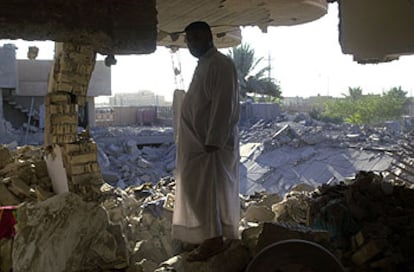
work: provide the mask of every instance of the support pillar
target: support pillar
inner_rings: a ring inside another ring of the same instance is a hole
[[[85,199],[90,200],[95,198],[103,181],[97,160],[97,152],[96,143],[91,139],[87,130],[78,133],[78,108],[86,104],[86,97],[89,83],[95,64],[96,54],[94,50],[91,46],[77,45],[70,43],[56,43],[54,63],[49,80],[48,93],[46,97],[45,106],[46,117],[45,124],[45,145],[50,152],[61,152],[63,160],[63,164],[67,177],[69,191],[82,195]],[[53,159],[53,156],[47,156],[48,160]],[[53,182],[61,182],[57,180]]]

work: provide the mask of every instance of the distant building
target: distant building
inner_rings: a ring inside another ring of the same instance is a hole
[[[115,107],[119,106],[123,107],[136,106],[170,106],[171,104],[170,102],[166,102],[164,96],[158,95],[148,90],[142,90],[135,93],[118,93],[113,96],[109,98],[109,102],[110,106]]]

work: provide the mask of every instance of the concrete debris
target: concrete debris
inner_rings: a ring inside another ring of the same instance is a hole
[[[190,263],[186,261],[186,254],[178,242],[172,240],[170,235],[175,182],[172,177],[161,179],[157,184],[145,183],[129,187],[124,190],[105,184],[101,187],[102,196],[94,202],[86,202],[77,194],[67,193],[53,196],[45,200],[31,199],[19,209],[18,231],[13,246],[13,271],[27,271],[28,267],[35,271],[106,271],[113,269],[131,271],[241,271],[253,256],[268,245],[286,239],[301,239],[316,242],[333,252],[350,271],[369,271],[373,267],[386,267],[395,265],[412,268],[410,256],[414,226],[411,221],[414,199],[414,191],[406,186],[382,180],[381,176],[360,172],[355,180],[347,180],[339,184],[325,185],[310,192],[306,186],[298,186],[282,198],[277,194],[258,193],[248,196],[241,195],[242,219],[240,223],[242,241],[233,241],[227,250],[203,262]],[[0,250],[7,255],[3,241]]]
[[[55,196],[37,204],[28,204],[19,209],[18,232],[14,240],[13,251],[13,271],[90,271],[98,268],[102,270],[113,268],[122,268],[128,266],[128,253],[124,250],[125,244],[121,230],[115,231],[120,226],[112,225],[108,222],[105,210],[95,203],[86,203],[78,196],[72,193],[66,193]]]
[[[173,135],[171,129],[157,129],[111,128],[106,129],[102,128],[92,129],[91,132],[98,145],[98,161],[105,181],[114,186],[124,189],[130,186],[138,185],[149,182],[155,184],[162,178],[168,176],[172,176],[175,169],[175,146],[172,141]]]
[[[253,255],[256,254],[268,246],[272,244],[283,240],[294,239],[298,239],[310,241],[315,242],[329,248],[330,234],[325,230],[312,229],[312,228],[301,225],[295,225],[283,223],[267,222],[258,225],[258,226],[249,228],[243,231],[242,236],[243,240],[249,248]]]
[[[0,167],[0,205],[17,205],[23,202],[28,201],[44,200],[53,195],[54,195],[52,188],[45,161],[42,159],[43,149],[39,147],[27,146],[19,147],[13,151],[9,150],[2,145],[0,149],[3,155],[1,158],[4,167]],[[3,150],[7,149],[8,153]]]
[[[228,249],[223,252],[216,255],[203,262],[190,262],[186,261],[187,253],[183,253],[179,255],[175,256],[164,262],[153,272],[186,271],[209,272],[235,272],[244,271],[244,269],[247,265],[250,259],[250,254],[247,248],[238,240],[228,241],[230,244]]]
[[[87,200],[78,191],[54,195],[42,147],[7,145],[0,146],[0,205],[18,205],[17,235],[12,243],[5,239],[0,240],[0,269],[6,271],[13,264],[13,271],[127,271],[131,272],[176,271],[242,271],[256,254],[270,244],[287,239],[300,239],[315,242],[332,252],[349,271],[413,271],[414,265],[411,257],[414,233],[414,187],[411,181],[414,175],[412,139],[389,123],[386,129],[376,129],[364,126],[336,125],[320,123],[305,116],[298,116],[294,119],[273,121],[258,120],[253,126],[242,128],[241,164],[241,213],[240,230],[241,240],[228,242],[229,248],[204,262],[187,262],[183,244],[170,238],[175,189],[174,173],[175,165],[175,146],[172,140],[172,131],[167,129],[103,128],[91,130],[97,145],[87,142],[80,145],[63,144],[66,159],[78,158],[70,166],[70,171],[79,172],[78,166],[88,164],[92,173],[98,169],[90,161],[98,162],[105,183],[99,186],[99,196]],[[383,175],[375,174],[371,169],[386,170]],[[82,148],[82,154],[72,149]],[[149,141],[152,136],[157,140]]]
[[[12,248],[13,240],[11,239],[0,239],[0,271],[6,271],[4,272],[12,271],[13,267],[12,260]]]
[[[304,114],[295,115],[281,115],[277,118],[269,120],[260,119],[251,125],[241,124],[240,131],[241,148],[240,175],[241,180],[240,189],[241,194],[249,195],[263,191],[285,195],[295,184],[302,183],[315,187],[327,183],[337,183],[347,178],[351,178],[359,171],[383,171],[389,168],[396,160],[391,153],[399,151],[399,145],[407,130],[405,123],[400,125],[389,122],[379,127],[361,126],[346,124],[339,125],[317,121]],[[175,168],[175,145],[173,139],[173,132],[171,128],[155,127],[150,128],[136,127],[99,127],[90,129],[90,133],[97,145],[99,166],[106,182],[116,187],[125,188],[147,182],[154,184],[164,176],[173,176]],[[30,139],[35,138],[31,133]]]
[[[305,225],[308,221],[308,215],[309,205],[308,203],[309,195],[304,192],[293,191],[286,194],[284,200],[280,202],[273,205],[272,210],[275,215],[275,221],[280,222],[285,222],[295,224],[301,224]]]
[[[347,178],[352,177],[359,171],[383,171],[389,168],[395,160],[390,153],[399,150],[400,141],[404,138],[404,127],[389,123],[381,127],[360,126],[347,124],[338,125],[316,121],[303,114],[283,117],[275,120],[259,120],[251,126],[243,126],[240,131],[241,147],[241,193],[249,195],[262,191],[273,193],[286,194],[295,184],[302,183],[315,187],[327,183],[337,183]]]
[[[275,215],[272,210],[265,206],[250,206],[246,211],[244,216],[243,219],[250,222],[266,222],[273,221],[275,216]]]
[[[12,157],[8,148],[3,146],[0,146],[0,168],[2,168],[6,166],[6,165],[12,161]]]
[[[383,179],[382,176],[369,172],[359,172],[353,180],[333,186],[323,186],[314,192],[309,202],[309,222],[311,226],[321,228],[329,231],[334,236],[330,244],[340,251],[344,265],[354,267],[354,271],[400,271],[414,271],[414,262],[412,256],[412,249],[414,233],[414,223],[412,219],[414,214],[414,191],[411,184],[394,183]]]

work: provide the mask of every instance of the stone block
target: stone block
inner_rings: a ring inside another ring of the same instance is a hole
[[[33,162],[33,166],[35,171],[35,174],[38,179],[40,179],[44,177],[46,177],[48,178],[47,166],[44,160],[38,160]]]
[[[64,105],[56,104],[52,104],[48,106],[49,108],[49,113],[54,114],[62,114],[75,113],[77,112],[76,105],[74,104],[68,104]]]
[[[395,260],[391,257],[386,257],[379,260],[374,261],[369,264],[370,268],[371,268],[375,271],[377,271],[390,272],[395,271],[396,264]]]
[[[0,146],[0,169],[4,167],[11,162],[12,162],[12,156],[8,148],[3,146]]]
[[[77,125],[75,124],[63,124],[59,125],[52,125],[51,128],[51,133],[54,135],[59,135],[76,134],[77,132]]]
[[[69,178],[72,183],[78,185],[97,185],[102,184],[103,180],[100,174],[96,173],[85,173],[87,174],[73,175],[69,177]]]
[[[99,166],[97,162],[91,162],[89,163],[73,165],[69,164],[66,167],[68,175],[76,175],[80,174],[93,173],[100,172],[100,170]]]
[[[48,173],[47,172],[47,176],[42,177],[38,179],[38,183],[39,185],[43,185],[44,187],[51,186],[51,180]]]
[[[76,113],[73,113],[69,114],[54,114],[50,116],[50,120],[52,125],[71,124],[75,124],[77,125],[78,118]]]
[[[34,187],[36,196],[38,201],[43,201],[55,195],[53,192],[49,191],[48,191],[44,189],[40,186],[36,186]]]
[[[354,238],[356,246],[357,247],[359,248],[360,247],[364,244],[365,241],[364,236],[362,231],[360,231],[352,238]]]
[[[89,83],[89,79],[88,77],[84,75],[80,75],[69,73],[59,73],[56,80],[58,81],[58,84],[64,83],[71,84],[75,83],[80,84],[87,84]]]
[[[84,202],[78,195],[71,193],[62,193],[38,204],[24,205],[19,211],[19,223],[20,231],[14,240],[13,249],[13,256],[19,256],[13,259],[13,271],[106,271],[107,267],[115,268],[112,264],[117,264],[121,258],[118,253],[127,247],[119,232],[110,231],[110,225],[107,214],[102,207],[94,202]],[[37,256],[33,256],[33,249]],[[122,262],[125,257],[121,257]]]
[[[11,177],[10,180],[9,186],[8,187],[9,191],[13,192],[16,196],[26,197],[30,197],[32,196],[31,189],[24,181],[19,178],[15,177]]]
[[[73,85],[69,83],[59,82],[57,84],[56,82],[55,89],[57,91],[66,92],[71,93],[73,90]]]
[[[95,142],[93,141],[88,141],[90,142],[72,143],[64,144],[63,147],[65,153],[68,154],[87,153],[92,153],[97,152],[97,146]]]
[[[358,250],[352,255],[351,259],[353,263],[359,266],[362,265],[376,256],[380,253],[385,246],[385,241],[381,240],[376,240],[372,239],[366,243]]]
[[[82,64],[94,62],[95,60],[95,55],[93,50],[91,49],[93,48],[85,48],[84,47],[83,52],[75,52],[73,51],[69,53],[69,56],[70,60],[75,62],[76,63],[82,63]]]
[[[94,66],[95,65],[83,64],[79,64],[76,68],[76,72],[79,74],[91,74],[93,72]]]
[[[61,104],[66,105],[71,103],[71,99],[70,95],[65,93],[56,92],[54,93],[49,93],[46,97],[46,105]]]
[[[167,210],[172,212],[174,208],[174,203],[175,199],[173,194],[168,193],[166,197],[166,200],[164,201],[163,208]]]
[[[244,218],[245,220],[255,222],[269,222],[274,221],[275,217],[275,215],[270,208],[269,208],[265,206],[255,206],[253,205],[248,208],[245,213]]]
[[[20,202],[18,198],[12,193],[8,190],[6,186],[0,181],[0,204],[4,206],[9,205],[18,205]]]
[[[264,196],[263,197],[261,201],[257,204],[262,205],[271,208],[272,208],[273,205],[278,203],[282,201],[283,201],[283,197],[282,197],[277,193],[273,193],[275,194],[268,194]]]
[[[76,142],[77,138],[77,135],[52,135],[51,138],[51,143],[56,144],[60,144],[71,143]]]
[[[160,266],[153,272],[176,271],[219,272],[223,271],[230,272],[236,272],[243,271],[247,265],[251,257],[246,247],[241,244],[239,240],[230,240],[225,243],[228,244],[228,248],[224,251],[218,254],[213,256],[205,261],[197,262],[189,262],[186,260],[188,253],[183,253],[179,255],[175,256],[160,264]]]
[[[92,162],[97,162],[97,153],[95,152],[89,152],[91,153],[76,154],[72,155],[68,155],[64,154],[64,160],[69,164],[73,164],[71,165],[78,164],[82,164]]]
[[[12,260],[12,250],[13,240],[11,239],[1,239],[0,242],[0,271],[9,272],[9,271],[13,271]]]

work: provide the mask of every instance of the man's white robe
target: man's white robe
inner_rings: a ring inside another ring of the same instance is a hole
[[[237,124],[239,119],[239,96],[237,82],[237,73],[233,61],[213,48],[199,59],[191,84],[182,104],[177,147],[176,192],[172,231],[173,238],[190,243],[200,243],[206,239],[221,236],[228,238],[238,238],[238,228],[240,216],[239,189],[239,145]],[[211,145],[219,147],[219,151],[208,153],[204,149],[204,145]]]

